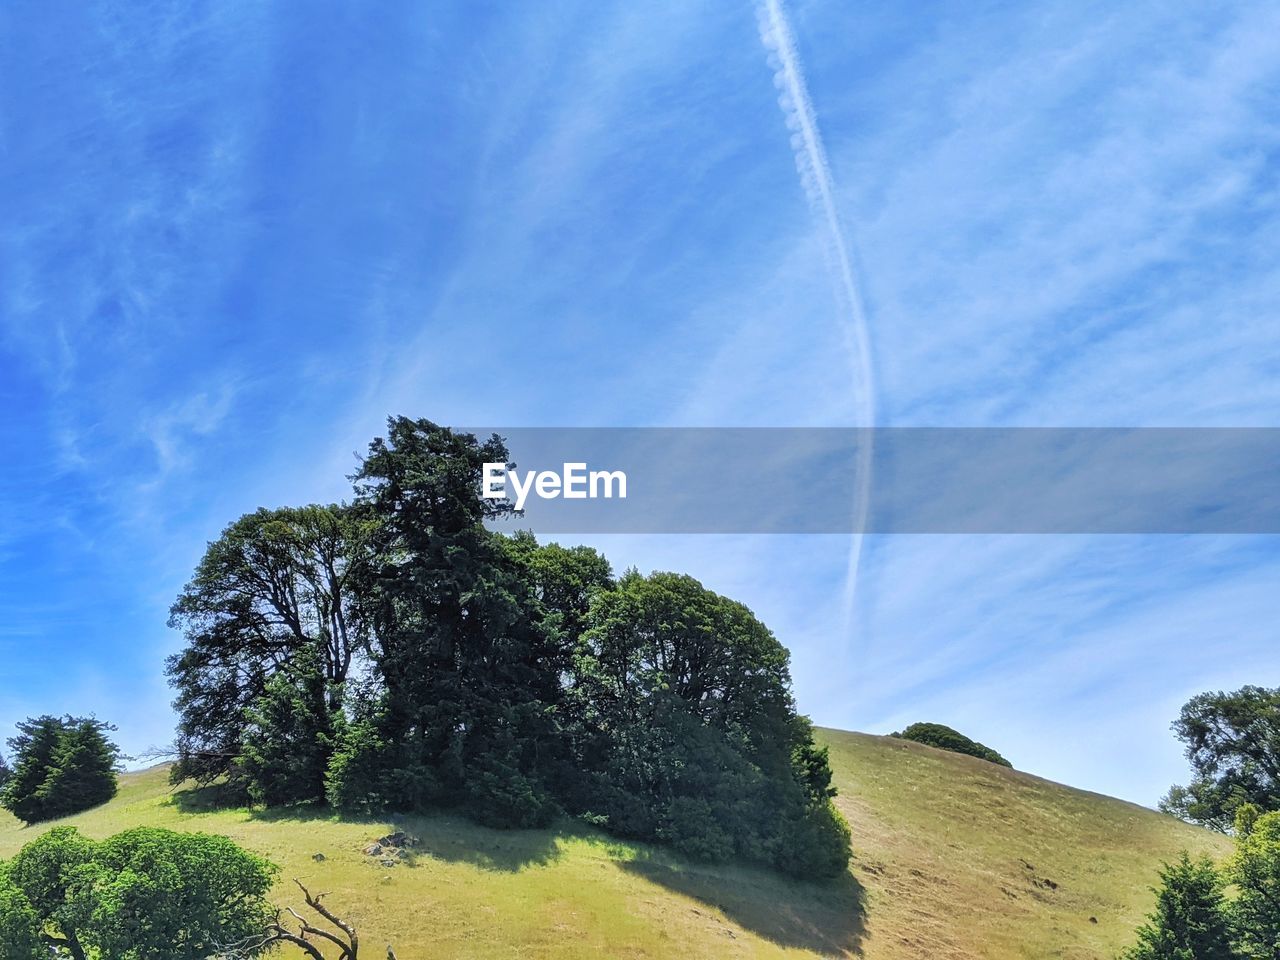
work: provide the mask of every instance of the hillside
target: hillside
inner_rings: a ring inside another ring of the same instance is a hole
[[[856,956],[874,960],[1111,959],[1148,907],[1157,862],[1185,848],[1221,856],[1227,840],[1125,802],[1075,790],[981,761],[901,740],[837,731],[820,732],[830,750],[842,807],[854,830],[855,865],[849,880],[831,887],[810,887],[747,868],[694,866],[642,845],[615,842],[597,832],[569,825],[559,831],[496,832],[448,816],[353,823],[324,817],[207,810],[200,793],[171,791],[163,767],[125,776],[114,802],[66,821],[97,837],[140,824],[225,834],[282,865],[279,903],[297,903],[292,876],[329,893],[329,903],[356,922],[369,957],[379,957],[390,940],[401,958],[636,958]],[[394,826],[421,838],[411,861],[387,868],[360,850]],[[0,812],[0,856],[9,856],[44,828],[26,828]]]

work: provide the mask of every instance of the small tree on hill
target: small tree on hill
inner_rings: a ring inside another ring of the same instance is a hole
[[[1223,898],[1223,883],[1209,858],[1192,859],[1185,851],[1174,864],[1166,864],[1161,872],[1161,886],[1155,890],[1157,897],[1156,908],[1137,932],[1138,944],[1124,954],[1124,960],[1236,960],[1240,956],[1233,947],[1231,926]]]
[[[92,718],[41,716],[18,724],[18,735],[7,741],[14,755],[14,770],[0,793],[0,804],[29,824],[72,814],[106,802],[114,796],[117,788],[116,770],[120,757],[119,750],[107,735],[115,727]]]
[[[1011,769],[1012,764],[996,751],[972,739],[945,725],[936,723],[914,723],[902,731],[891,735],[941,749],[976,757]]]

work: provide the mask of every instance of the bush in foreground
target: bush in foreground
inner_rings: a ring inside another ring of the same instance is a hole
[[[101,957],[116,960],[200,960],[217,954],[227,945],[259,938],[274,916],[265,898],[275,876],[274,866],[222,836],[183,834],[156,828],[136,828],[99,842],[84,837],[71,827],[59,827],[26,845],[0,872],[0,957],[15,958],[60,956],[78,960]],[[32,925],[48,945],[31,954]]]
[[[1012,764],[996,751],[972,739],[945,725],[925,722],[912,724],[902,731],[890,735],[894,737],[909,740],[938,748],[979,758],[1012,769]]]

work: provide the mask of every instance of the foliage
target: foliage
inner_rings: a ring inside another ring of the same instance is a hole
[[[482,523],[510,514],[510,503],[478,497],[482,463],[507,461],[507,451],[497,436],[483,442],[423,420],[391,419],[387,438],[375,439],[355,480],[359,504],[375,522],[363,599],[373,627],[377,670],[381,684],[364,711],[369,720],[350,728],[334,772],[334,801],[365,807],[372,802],[408,809],[433,804],[462,804],[495,821],[516,795],[530,798],[522,814],[506,825],[544,824],[555,809],[548,787],[565,761],[556,732],[554,707],[561,696],[555,634],[543,626],[543,613],[511,552]],[[364,771],[360,784],[344,772],[354,766]]]
[[[584,546],[566,548],[556,543],[539,545],[532,533],[520,531],[508,538],[503,538],[500,542],[519,565],[521,577],[530,587],[545,615],[544,626],[556,632],[560,640],[557,652],[560,657],[558,666],[565,667],[569,665],[583,631],[591,600],[601,591],[611,588],[615,582],[609,561],[594,549]]]
[[[40,716],[17,724],[18,734],[7,742],[14,755],[14,769],[0,793],[0,804],[29,824],[68,815],[102,804],[114,796],[117,788],[116,768],[120,759],[119,750],[107,735],[115,727],[92,718]]]
[[[6,865],[0,862],[0,955],[9,960],[48,960],[48,951],[41,937],[39,917],[23,893],[10,879]]]
[[[936,723],[921,722],[912,724],[900,732],[895,732],[891,736],[916,742],[957,753],[968,755],[1007,767],[1012,768],[1012,764],[996,751],[972,739],[945,725]]]
[[[226,837],[177,833],[152,827],[138,827],[99,842],[88,840],[71,827],[58,827],[26,845],[5,868],[0,883],[0,930],[14,929],[14,942],[23,949],[26,926],[32,917],[59,955],[81,960],[91,957],[110,957],[114,960],[201,960],[229,943],[239,942],[261,931],[272,915],[265,898],[274,878],[274,868],[266,861],[243,850]]]
[[[1236,853],[1227,864],[1225,879],[1236,887],[1237,894],[1232,907],[1243,955],[1261,960],[1274,960],[1280,956],[1280,811],[1258,815],[1255,807],[1243,807],[1237,821]]]
[[[186,631],[188,648],[169,662],[181,719],[176,779],[226,777],[269,806],[324,798],[340,809],[363,813],[453,806],[481,823],[501,827],[540,827],[567,810],[627,836],[661,840],[702,859],[750,858],[808,877],[839,874],[849,862],[849,830],[831,804],[830,765],[792,702],[787,651],[746,607],[707,590],[691,577],[665,573],[614,579],[608,560],[590,548],[539,544],[528,532],[503,537],[485,526],[513,514],[510,502],[479,497],[482,464],[509,460],[504,443],[401,417],[389,419],[387,437],[375,439],[353,480],[356,498],[352,506],[257,512],[236,522],[213,544],[174,609],[173,623]]]
[[[0,788],[1,790],[12,775],[12,770],[5,758],[3,754],[0,754]]]
[[[830,876],[844,871],[850,854],[847,828],[830,803],[830,773],[825,753],[813,747],[811,726],[796,715],[791,695],[787,652],[746,607],[708,590],[691,577],[667,572],[643,577],[632,570],[591,603],[574,672],[572,712],[582,720],[577,765],[595,776],[577,804],[594,819],[627,836],[663,839],[693,856],[716,860],[735,855],[770,862],[797,875]]]
[[[330,761],[338,715],[332,707],[327,681],[314,651],[303,650],[287,671],[280,671],[267,682],[262,696],[244,712],[246,723],[239,766],[252,800],[271,806],[319,800],[324,797],[326,772]]]
[[[1223,896],[1223,883],[1209,858],[1192,859],[1185,851],[1178,860],[1163,867],[1160,874],[1161,884],[1155,891],[1157,900],[1155,909],[1137,932],[1138,943],[1124,954],[1125,960],[1233,960],[1238,956],[1232,944],[1231,928]]]
[[[243,745],[275,675],[295,675],[305,686],[309,671],[318,668],[325,684],[328,714],[340,711],[343,686],[369,641],[352,586],[364,555],[369,526],[358,510],[344,505],[313,505],[299,508],[261,509],[234,522],[209,546],[194,575],[171,609],[170,626],[182,630],[188,646],[167,662],[167,673],[178,694],[174,707],[179,711],[178,761],[172,770],[175,782],[190,778],[205,784],[222,777],[243,780],[247,774],[238,766]],[[312,796],[300,799],[320,799],[317,786]]]
[[[1195,696],[1185,705],[1172,727],[1184,746],[1194,774],[1188,786],[1174,786],[1161,804],[1161,810],[1226,833],[1231,829],[1237,807],[1249,802],[1265,812],[1280,810],[1280,690],[1247,685],[1234,692],[1210,692]]]

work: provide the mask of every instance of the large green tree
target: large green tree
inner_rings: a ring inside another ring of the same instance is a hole
[[[211,549],[173,612],[190,644],[169,666],[179,693],[183,753],[176,776],[241,778],[254,798],[270,805],[314,798],[323,774],[326,799],[339,808],[361,811],[457,806],[482,823],[532,827],[567,809],[621,834],[663,840],[699,858],[749,857],[803,876],[839,875],[849,859],[849,829],[833,806],[830,763],[792,700],[787,652],[747,608],[676,574],[613,576],[608,560],[590,548],[539,544],[528,532],[505,536],[489,528],[514,513],[510,502],[480,497],[482,464],[510,460],[501,437],[482,438],[399,416],[371,446],[354,479],[356,499],[350,508],[322,508],[355,525],[332,554],[345,557],[341,591],[324,604],[313,576],[315,549],[300,551],[296,512],[261,511],[234,524]],[[305,609],[347,610],[357,659],[334,658],[332,620],[296,614],[295,594],[309,597]]]
[[[14,769],[0,793],[0,803],[20,819],[32,823],[69,815],[106,802],[116,794],[117,770],[121,754],[108,735],[115,727],[93,718],[40,716],[17,724],[18,733],[7,742],[14,756]]]
[[[560,697],[560,677],[546,665],[556,659],[556,635],[543,625],[544,615],[509,548],[483,524],[511,514],[511,504],[478,496],[482,463],[508,461],[506,448],[497,436],[482,441],[426,420],[389,419],[387,437],[375,439],[355,478],[358,503],[375,520],[362,598],[371,620],[376,668],[381,685],[356,722],[348,726],[330,776],[330,797],[341,804],[414,807],[438,803],[463,803],[481,820],[507,826],[544,822],[555,810],[549,787],[563,761],[554,708]]]
[[[255,723],[252,711],[271,711],[258,700],[280,696],[280,683],[306,687],[318,670],[324,691],[325,711],[334,715],[340,710],[346,680],[368,645],[369,635],[354,585],[366,553],[370,524],[358,509],[343,505],[313,505],[299,508],[263,509],[241,517],[208,547],[192,579],[172,607],[170,625],[183,631],[187,647],[168,661],[168,675],[178,694],[175,704],[179,714],[178,761],[172,772],[175,782],[191,777],[203,783],[225,775],[243,782],[246,774],[240,765],[246,738]],[[320,799],[317,786],[307,795],[293,799]]]
[[[1174,786],[1161,803],[1162,810],[1226,833],[1231,829],[1237,808],[1250,803],[1264,812],[1280,810],[1280,690],[1247,685],[1233,692],[1207,692],[1189,700],[1172,726],[1184,746],[1194,774],[1187,786]]]

